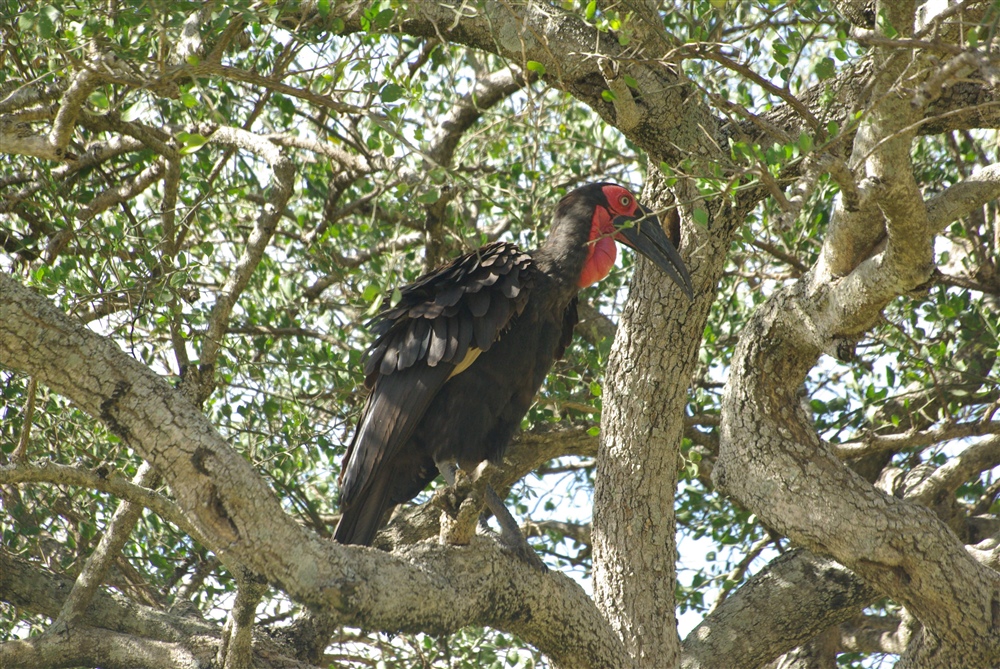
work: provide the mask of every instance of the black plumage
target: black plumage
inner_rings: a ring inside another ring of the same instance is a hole
[[[591,184],[568,194],[558,205],[549,237],[543,246],[529,254],[507,242],[495,242],[458,258],[401,289],[399,301],[376,316],[371,328],[375,336],[365,363],[365,386],[371,391],[346,456],[340,479],[340,502],[343,514],[334,534],[339,542],[369,545],[389,509],[418,495],[448,462],[470,471],[484,460],[499,461],[552,364],[568,347],[576,320],[576,296],[583,281],[606,274],[611,265],[594,250],[611,236],[637,247],[690,293],[690,282],[682,262],[654,216],[649,215],[626,189],[612,184]]]

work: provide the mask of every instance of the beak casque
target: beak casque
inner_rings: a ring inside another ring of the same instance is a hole
[[[693,299],[693,288],[689,274],[676,248],[664,231],[658,217],[642,205],[638,205],[634,216],[617,216],[613,221],[618,237],[654,263],[662,271],[680,286],[689,299]]]

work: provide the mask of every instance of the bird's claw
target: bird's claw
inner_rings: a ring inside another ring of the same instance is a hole
[[[439,540],[444,544],[467,545],[476,531],[477,519],[487,534],[494,534],[480,513],[484,505],[491,510],[502,530],[496,540],[501,549],[539,571],[546,572],[548,568],[523,536],[517,523],[491,485],[482,478],[486,466],[482,465],[470,476],[449,460],[436,465],[449,485],[434,495],[433,503],[441,509]]]
[[[502,532],[497,539],[498,544],[502,550],[531,567],[543,573],[549,572],[548,568],[536,552],[519,531],[516,536],[511,536],[506,532]]]
[[[475,533],[479,512],[483,505],[482,496],[464,473],[459,472],[454,483],[438,491],[432,499],[432,503],[441,509],[439,539],[442,544],[459,545],[468,545]]]

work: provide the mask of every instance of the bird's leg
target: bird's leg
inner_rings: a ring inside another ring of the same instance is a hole
[[[483,501],[469,478],[463,474],[459,477],[459,470],[455,462],[450,460],[436,463],[440,472],[448,485],[447,489],[438,493],[434,498],[435,504],[441,508],[439,539],[443,543],[453,545],[468,545],[476,531],[476,520],[482,507]]]
[[[468,543],[466,524],[468,504],[473,502],[478,513],[483,501],[496,518],[501,530],[498,541],[503,549],[530,565],[542,571],[547,571],[547,567],[522,535],[518,523],[507,508],[503,500],[485,478],[481,478],[483,468],[478,468],[473,474],[472,480],[482,480],[483,485],[474,486],[483,492],[481,501],[478,495],[468,495],[459,502],[452,500],[451,508],[442,514],[440,539],[447,544]],[[464,487],[470,479],[465,476],[459,476],[459,469],[455,461],[450,460],[435,463],[450,488],[461,496],[460,487]],[[491,533],[484,514],[479,516],[480,527]]]
[[[459,468],[456,461],[451,460],[440,461],[435,463],[438,469],[448,486],[455,488],[456,486],[456,478]]]
[[[493,514],[501,528],[500,543],[504,548],[529,565],[543,571],[549,571],[544,563],[522,534],[519,525],[506,506],[503,500],[488,481],[485,486],[484,497],[487,506]]]

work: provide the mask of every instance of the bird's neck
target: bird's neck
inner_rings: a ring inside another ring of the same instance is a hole
[[[590,224],[593,212],[582,206],[571,206],[557,208],[550,234],[544,243],[532,255],[538,269],[553,279],[555,284],[561,288],[559,297],[567,303],[579,291],[582,272],[592,252],[592,248],[588,243],[590,236]],[[585,219],[587,224],[581,224],[580,219]]]

